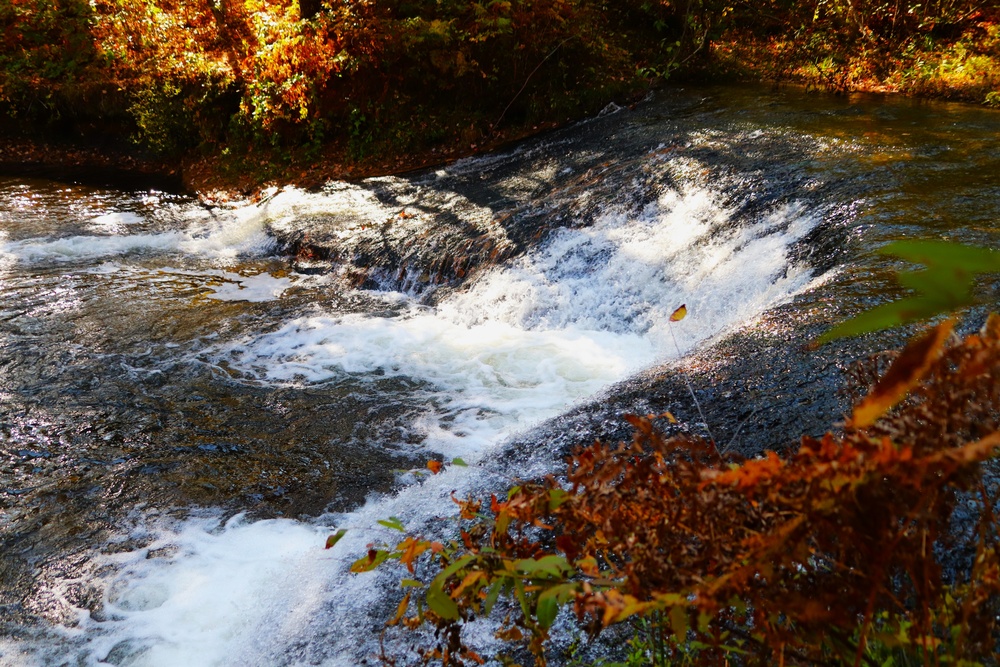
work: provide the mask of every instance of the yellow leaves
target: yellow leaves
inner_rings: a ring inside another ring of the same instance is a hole
[[[688,609],[691,604],[685,595],[674,593],[657,593],[647,600],[641,600],[635,596],[627,593],[622,593],[618,588],[611,588],[597,595],[603,608],[602,625],[606,627],[626,620],[634,616],[644,616],[653,611],[661,611],[666,610],[673,626],[676,631],[681,628],[686,632],[688,625]]]
[[[503,628],[495,633],[496,638],[506,641],[519,641],[523,640],[524,636],[520,629],[515,626]]]
[[[602,625],[606,627],[623,621],[635,615],[640,614],[656,606],[656,602],[641,602],[635,596],[623,593],[615,587],[598,595],[604,609],[601,621]]]
[[[410,597],[410,593],[406,593],[398,606],[394,617],[385,624],[389,626],[395,626],[403,619],[408,608]]]
[[[583,574],[588,577],[595,578],[600,576],[600,573],[595,556],[588,556],[579,560],[575,564],[576,568]]]
[[[677,308],[671,315],[669,319],[670,322],[678,322],[686,317],[687,312],[686,303]]]
[[[954,322],[949,320],[938,325],[908,345],[869,394],[855,409],[848,426],[860,429],[867,428],[905,397],[907,393],[917,385],[940,355],[945,342],[951,333]]]
[[[476,570],[466,574],[462,581],[452,594],[456,598],[460,596],[466,589],[481,581],[485,581],[487,577],[486,573],[482,571]]]
[[[427,541],[409,537],[397,546],[397,552],[401,553],[400,558],[400,562],[406,566],[409,572],[413,573],[416,569],[414,563],[419,555],[432,548],[432,544]]]

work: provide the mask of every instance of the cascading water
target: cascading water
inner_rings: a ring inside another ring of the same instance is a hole
[[[33,569],[35,581],[19,590],[19,602],[1,601],[13,620],[0,624],[0,658],[5,664],[224,665],[360,664],[377,656],[386,610],[394,607],[398,579],[390,571],[351,576],[348,566],[374,542],[394,537],[377,522],[393,515],[415,530],[446,531],[452,494],[484,493],[553,469],[555,455],[500,467],[495,456],[509,440],[642,369],[697,348],[830,279],[843,243],[863,197],[878,188],[855,163],[878,151],[869,146],[740,115],[720,120],[720,107],[696,95],[650,105],[636,116],[603,117],[545,141],[412,177],[330,185],[316,194],[287,189],[258,204],[211,209],[183,199],[147,193],[111,200],[72,189],[42,195],[38,184],[7,184],[0,255],[5,302],[0,350],[8,375],[0,389],[4,402],[6,544],[21,548],[4,566],[15,578]],[[419,470],[428,457],[465,459],[437,476]],[[56,531],[60,502],[78,533]],[[484,622],[472,636],[490,656],[489,627]],[[669,314],[686,302],[690,316],[670,330]],[[349,531],[332,550],[322,548],[334,527]],[[300,251],[297,260],[282,259],[282,247]]]

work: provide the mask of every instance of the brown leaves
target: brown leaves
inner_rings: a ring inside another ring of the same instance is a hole
[[[857,408],[853,425],[846,433],[803,438],[799,451],[787,457],[771,452],[753,461],[720,460],[708,441],[687,434],[667,439],[655,425],[670,415],[625,416],[635,430],[632,441],[613,446],[598,441],[573,454],[563,482],[551,478],[514,487],[504,500],[491,497],[488,517],[482,502],[462,501],[461,541],[420,548],[433,554],[442,569],[427,590],[428,620],[457,633],[467,615],[488,615],[499,595],[508,596],[521,614],[497,636],[508,641],[524,641],[543,665],[544,641],[561,605],[571,603],[579,620],[592,631],[638,616],[647,619],[653,630],[683,646],[685,665],[721,665],[738,649],[743,664],[770,664],[778,653],[790,664],[852,663],[876,632],[905,647],[928,637],[951,637],[931,650],[957,658],[989,655],[1000,630],[993,603],[1000,598],[1000,558],[995,547],[998,526],[987,499],[979,530],[951,536],[949,545],[977,555],[961,586],[946,587],[937,546],[951,529],[956,489],[976,490],[982,463],[1000,449],[1000,382],[1000,320],[992,319],[980,334],[948,347],[951,323],[940,325],[907,347]],[[411,568],[417,556],[415,542],[403,542],[393,555]],[[354,567],[367,570],[385,553],[374,550]]]
[[[864,428],[871,425],[880,417],[900,401],[928,372],[932,364],[940,355],[943,345],[951,333],[954,323],[952,319],[938,325],[919,338],[913,341],[905,348],[873,390],[855,409],[850,425],[856,428]]]

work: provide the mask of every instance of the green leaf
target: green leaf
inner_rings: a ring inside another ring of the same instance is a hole
[[[898,282],[905,287],[914,291],[943,302],[970,303],[972,299],[972,289],[974,285],[974,279],[972,275],[957,269],[936,267],[928,270],[913,272],[899,272],[896,277]]]
[[[394,516],[386,520],[378,520],[377,523],[385,527],[405,533],[405,528],[400,519]]]
[[[401,588],[416,587],[422,587],[424,584],[418,580],[407,578],[401,579]]]
[[[954,268],[973,273],[1000,272],[1000,251],[941,240],[908,240],[889,243],[878,250],[880,254],[899,257],[910,262],[930,267],[935,266]]]
[[[908,261],[926,266],[927,270],[898,272],[897,277],[899,284],[917,293],[897,301],[878,306],[834,327],[819,338],[819,344],[838,338],[867,333],[933,317],[969,306],[975,302],[973,290],[977,273],[1000,272],[1000,251],[935,240],[890,242],[878,250],[879,254],[896,256]]]
[[[523,581],[519,579],[515,579],[513,583],[514,585],[514,589],[515,597],[519,604],[524,618],[530,618],[530,612],[526,596],[526,593]]]
[[[682,606],[675,606],[670,609],[669,615],[670,623],[675,639],[679,645],[683,645],[686,640],[689,624],[687,609]]]
[[[536,615],[539,625],[546,629],[550,628],[556,617],[559,608],[557,599],[553,596],[547,594],[551,591],[547,591],[539,597],[536,607]]]
[[[817,342],[823,343],[840,338],[868,333],[897,326],[920,319],[932,317],[948,310],[947,304],[924,297],[911,297],[880,305],[836,326],[822,335]]]
[[[433,585],[443,585],[444,582],[448,577],[457,572],[476,558],[475,555],[470,554],[463,557],[449,565],[436,576]]]
[[[456,457],[450,462],[454,465],[461,467],[467,467],[468,465],[463,459],[459,457]]]
[[[502,580],[496,580],[490,588],[485,599],[483,609],[483,614],[488,616],[497,600],[501,592],[502,584]]]
[[[536,616],[540,625],[544,628],[549,628],[554,620],[557,614],[559,606],[572,599],[575,593],[578,589],[578,583],[569,582],[554,586],[543,591],[539,596],[536,607]]]
[[[369,554],[355,561],[351,566],[350,571],[356,573],[367,572],[372,570],[389,558],[391,552],[380,550],[371,550]]]
[[[520,572],[530,577],[536,577],[555,578],[563,576],[572,571],[572,567],[564,556],[550,554],[538,559],[523,559],[519,560],[514,563],[516,569]]]
[[[707,634],[709,631],[711,622],[714,617],[710,614],[703,611],[699,613],[697,624],[698,632],[702,634]]]
[[[329,536],[326,540],[325,549],[330,549],[340,541],[346,533],[348,531],[345,529],[340,529],[334,534]]]
[[[459,615],[459,611],[458,606],[444,590],[441,586],[433,585],[428,590],[426,600],[429,608],[440,617],[449,620],[456,620]]]
[[[556,488],[550,490],[548,493],[549,499],[548,503],[549,511],[553,511],[557,509],[569,498],[569,493],[562,489]]]

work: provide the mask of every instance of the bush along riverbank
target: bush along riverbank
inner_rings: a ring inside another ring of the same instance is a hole
[[[725,78],[804,82],[835,90],[876,90],[943,96],[995,104],[1000,102],[1000,9],[969,0],[893,4],[847,0],[740,2],[644,0],[493,0],[473,3],[450,0],[301,0],[276,3],[259,0],[9,0],[0,9],[0,111],[7,117],[5,138],[85,147],[95,154],[139,156],[146,169],[182,171],[190,188],[204,190],[219,186],[250,190],[269,180],[312,185],[327,180],[406,170],[489,149],[532,133],[593,114],[611,102],[630,103],[665,78],[704,81]]]
[[[492,616],[499,650],[530,652],[536,664],[591,664],[612,667],[687,665],[995,665],[1000,634],[1000,562],[996,453],[1000,447],[997,413],[1000,406],[1000,317],[993,313],[977,333],[954,337],[952,319],[937,323],[892,356],[876,355],[850,368],[847,390],[855,406],[846,421],[819,438],[804,436],[797,451],[781,455],[773,451],[748,461],[686,428],[669,413],[626,417],[635,430],[631,442],[597,443],[576,450],[558,476],[518,483],[500,497],[460,499],[454,539],[409,534],[397,544],[377,544],[351,567],[360,576],[385,564],[400,562],[402,598],[388,626],[434,629],[434,639],[418,651],[422,664],[469,665],[485,663],[466,641],[468,627]],[[938,242],[901,242],[887,246],[887,253],[922,263],[927,269],[897,275],[916,295],[874,308],[828,332],[822,339],[877,330],[960,308],[974,302],[971,274],[1000,270],[1000,252]],[[561,615],[561,629],[631,636],[621,662],[580,660],[585,644],[574,643],[566,655],[554,650],[551,633]],[[379,523],[405,533],[397,518]],[[683,320],[687,309],[680,307],[670,321]],[[427,466],[436,474],[443,464],[433,460]],[[348,531],[331,534],[328,548]],[[410,664],[388,655],[385,664]]]

